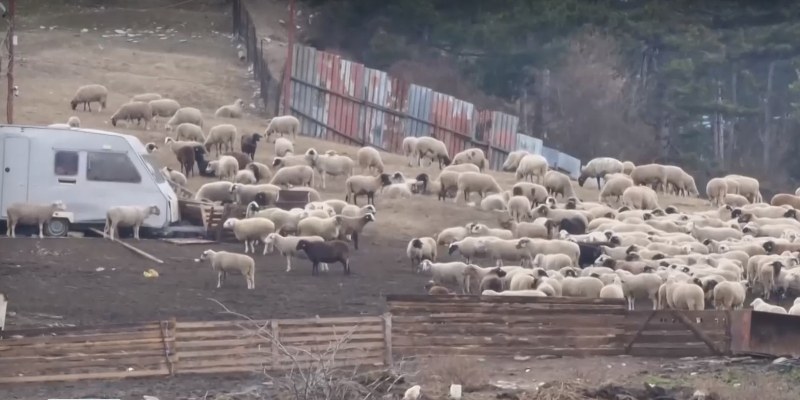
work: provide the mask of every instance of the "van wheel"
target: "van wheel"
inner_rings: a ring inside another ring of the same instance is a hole
[[[45,235],[52,237],[61,237],[66,236],[69,230],[69,220],[62,218],[54,218],[44,225],[44,231]]]

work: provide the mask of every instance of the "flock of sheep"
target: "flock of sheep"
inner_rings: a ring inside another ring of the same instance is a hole
[[[286,270],[291,271],[293,257],[311,260],[313,274],[328,270],[328,263],[341,263],[345,273],[350,273],[350,243],[358,250],[358,238],[367,224],[376,220],[375,198],[410,198],[414,196],[436,196],[438,200],[469,203],[473,193],[481,198],[476,207],[497,215],[497,227],[475,222],[443,229],[433,236],[410,239],[406,250],[413,272],[432,276],[426,287],[430,294],[472,293],[505,295],[625,298],[632,309],[637,300],[650,300],[655,308],[701,310],[711,306],[721,309],[741,308],[749,291],[758,298],[750,304],[758,310],[786,312],[784,308],[766,303],[772,298],[800,291],[800,241],[799,194],[777,194],[769,204],[763,202],[757,179],[734,174],[709,180],[705,191],[714,209],[702,212],[683,212],[674,206],[660,204],[658,194],[699,197],[694,178],[679,167],[659,164],[636,165],[607,157],[593,159],[581,168],[578,186],[593,178],[601,191],[596,201],[578,198],[570,177],[549,167],[545,157],[523,151],[510,152],[502,170],[514,173],[516,183],[505,189],[486,170],[488,162],[482,150],[473,147],[451,157],[444,142],[433,137],[405,138],[402,148],[410,167],[437,164],[441,172],[434,178],[423,172],[408,178],[401,172],[388,173],[379,151],[369,146],[358,149],[355,159],[331,150],[322,152],[313,148],[296,155],[293,140],[299,130],[299,120],[289,115],[271,119],[264,133],[239,133],[233,124],[215,125],[204,135],[202,112],[151,92],[136,96],[113,114],[111,122],[148,123],[159,117],[168,118],[165,144],[174,154],[182,171],[164,168],[163,173],[174,185],[184,185],[191,174],[217,177],[197,190],[195,200],[213,203],[237,203],[248,208],[245,218],[231,218],[223,223],[245,246],[244,254],[207,250],[197,261],[209,259],[221,285],[228,271],[236,270],[246,277],[249,290],[254,288],[255,261],[245,253],[256,253],[256,244],[263,244],[263,254],[277,252],[286,258]],[[119,225],[137,227],[156,207],[146,206],[110,211],[106,229],[111,233]],[[100,84],[81,87],[70,105],[97,103],[105,108],[107,92]],[[275,207],[281,190],[306,191],[310,201],[304,208],[285,210]],[[261,138],[269,142],[274,133],[274,155],[269,165],[254,161],[255,151]],[[219,108],[214,115],[224,118],[241,118],[243,102],[239,100]],[[327,188],[331,179],[338,180],[345,198],[324,200],[316,188]],[[460,255],[464,261],[438,262],[441,245],[452,255]],[[486,268],[472,263],[480,258],[494,263]],[[149,142],[147,151],[157,151],[158,145]],[[367,205],[358,206],[358,198],[365,196]],[[788,312],[800,314],[800,304]],[[22,222],[42,219],[16,218]],[[67,125],[80,124],[75,117]]]

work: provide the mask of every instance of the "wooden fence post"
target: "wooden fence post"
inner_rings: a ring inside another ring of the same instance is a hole
[[[392,313],[385,313],[382,315],[383,321],[384,350],[384,362],[387,367],[392,367],[393,363],[392,342]]]
[[[278,371],[280,366],[279,359],[280,354],[279,349],[280,344],[279,325],[278,321],[273,319],[271,322],[271,329],[272,339],[271,346],[272,364],[273,370]]]
[[[0,293],[0,331],[3,331],[4,329],[6,317],[6,313],[8,302],[6,297],[4,293]]]

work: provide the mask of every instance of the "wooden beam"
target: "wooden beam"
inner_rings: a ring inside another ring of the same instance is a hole
[[[705,343],[712,351],[714,355],[721,355],[722,352],[718,349],[712,340],[703,332],[691,321],[684,315],[680,311],[674,310],[671,313],[684,325],[695,334],[695,336]]]
[[[126,243],[115,238],[111,240],[148,259],[163,265],[164,261],[146,252]],[[109,238],[105,234],[97,229],[93,228],[89,228],[89,230],[95,233],[100,235],[105,238]]]

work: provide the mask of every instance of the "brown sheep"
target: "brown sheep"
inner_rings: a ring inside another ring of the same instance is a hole
[[[195,147],[191,146],[184,146],[176,150],[176,157],[179,163],[181,168],[181,172],[185,173],[187,177],[192,175],[194,168],[196,160],[195,153]]]
[[[250,157],[250,156],[244,153],[240,152],[229,152],[224,154],[225,155],[234,157],[237,160],[239,167],[240,170],[245,169],[247,165],[253,161]]]

